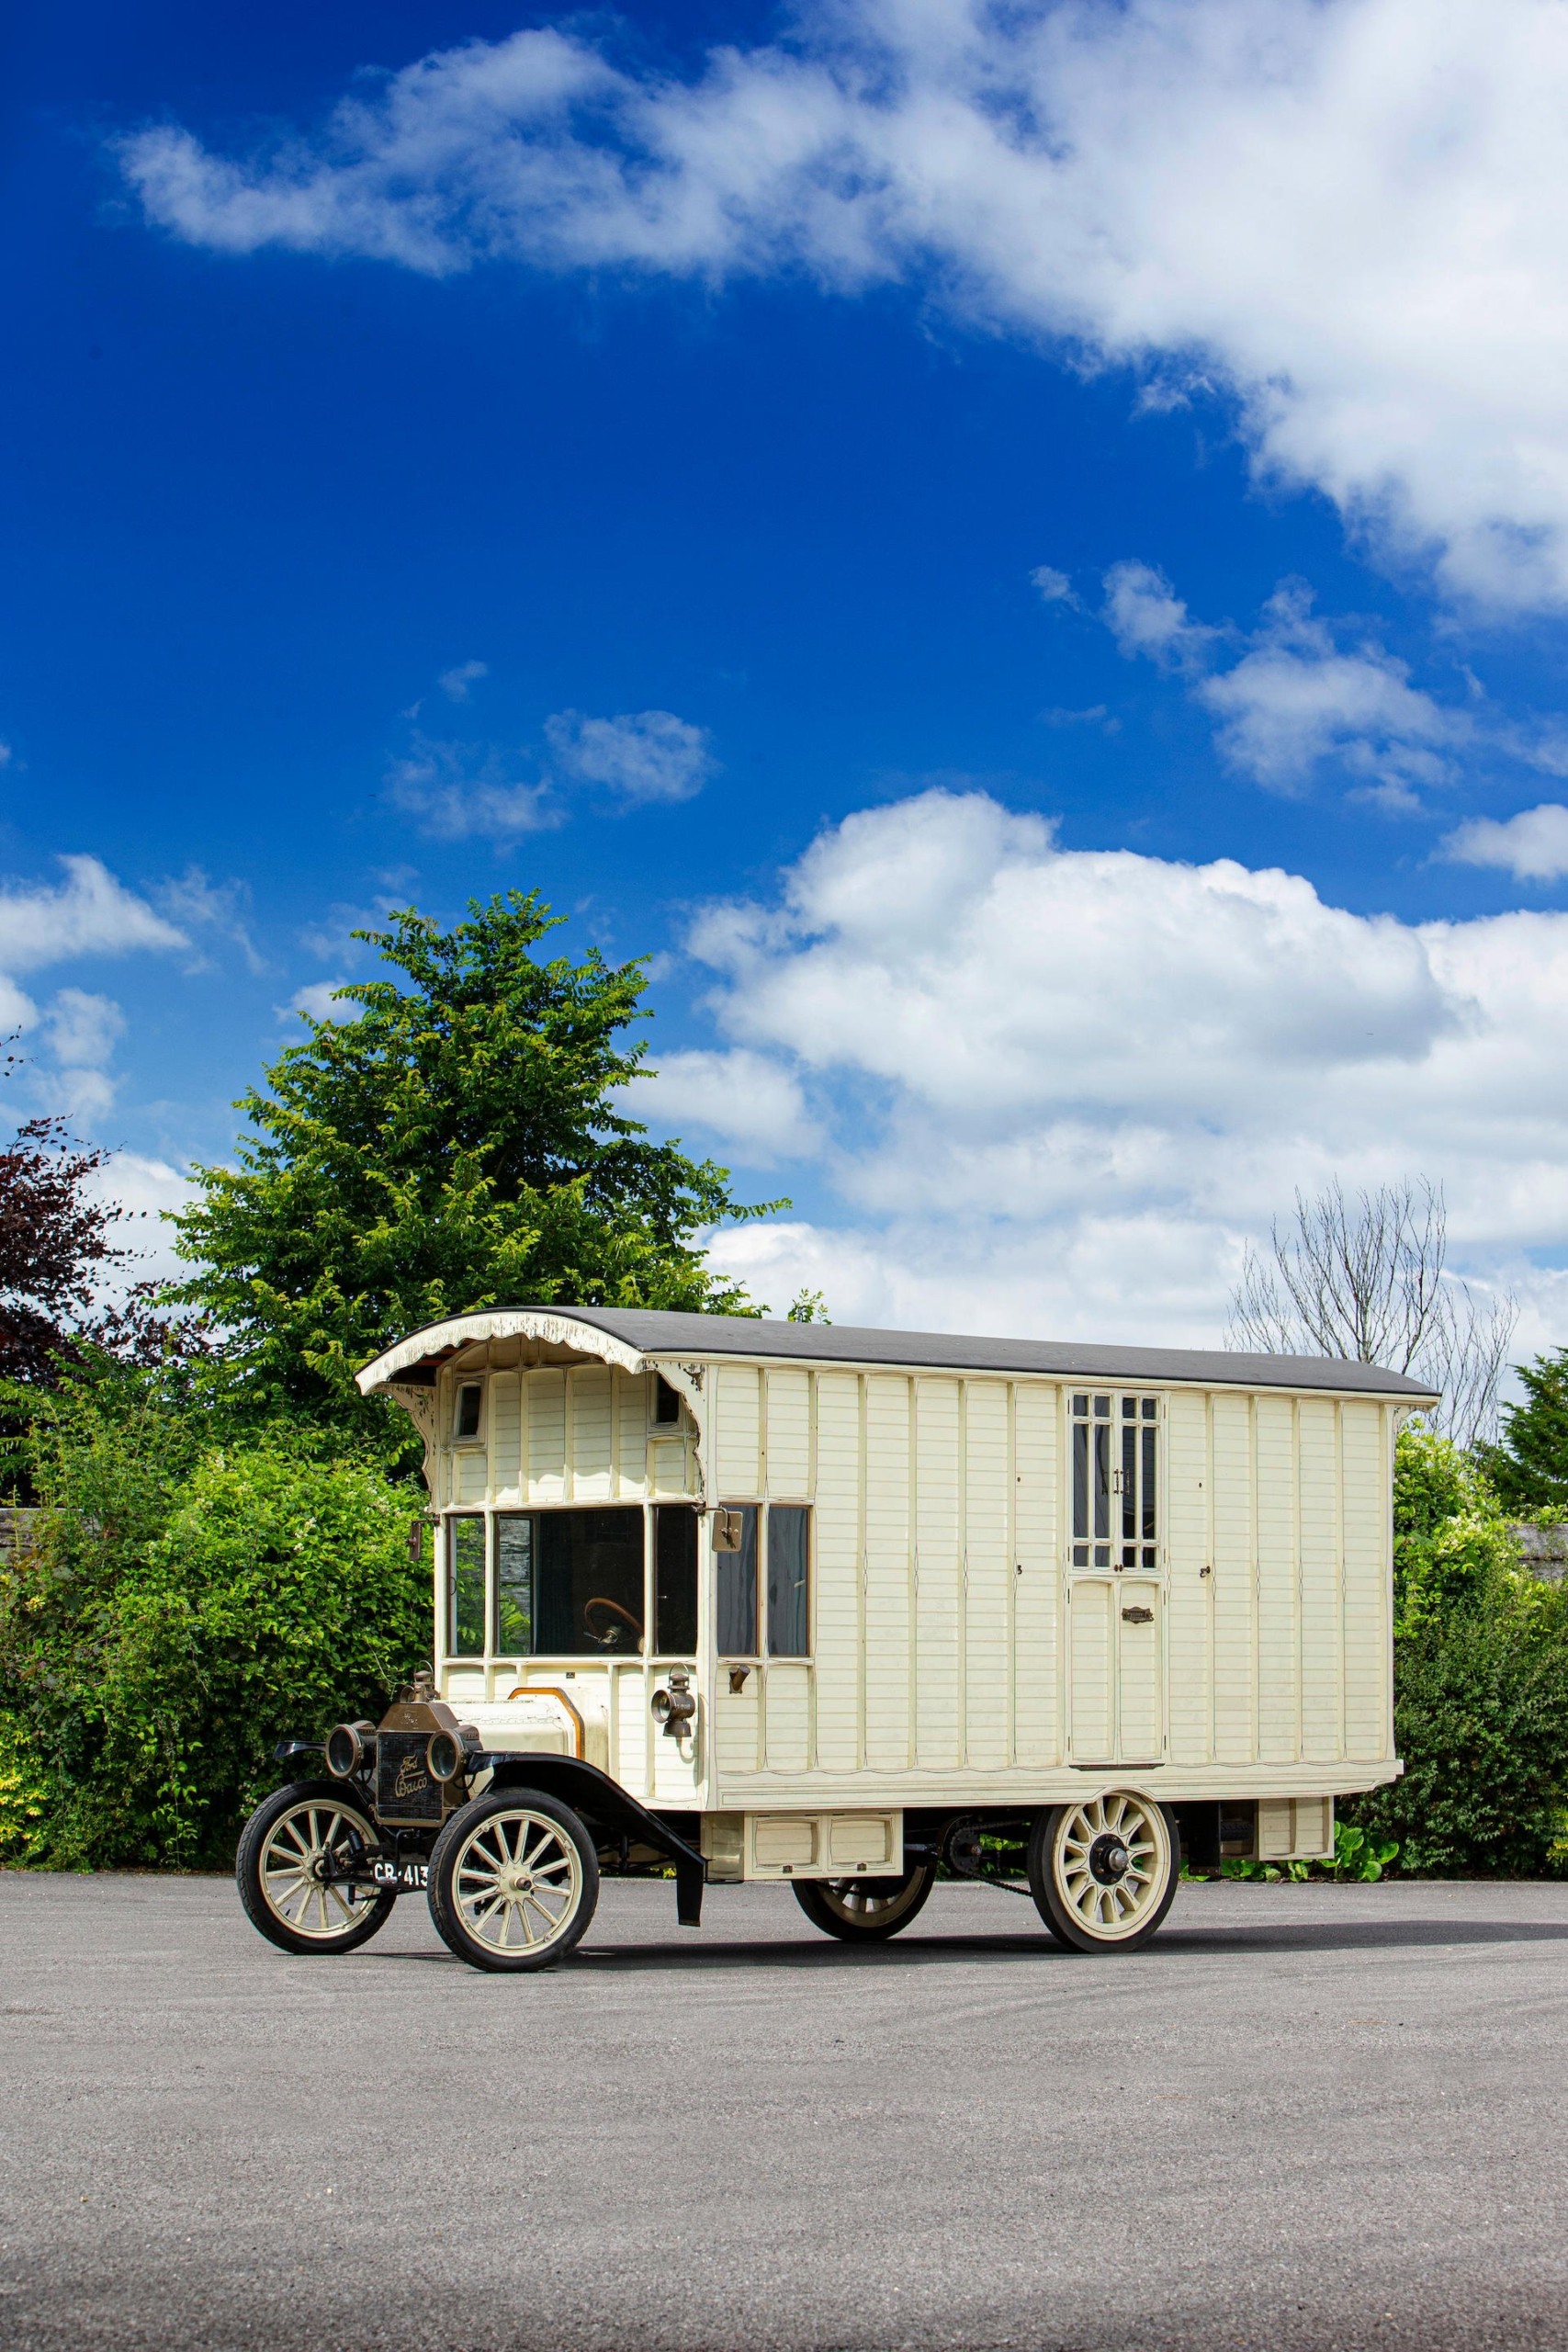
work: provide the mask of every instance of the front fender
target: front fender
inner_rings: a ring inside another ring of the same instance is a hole
[[[650,1845],[675,1864],[678,1919],[682,1925],[698,1925],[707,1867],[701,1854],[656,1814],[648,1810],[607,1773],[582,1759],[541,1752],[491,1752],[482,1759],[491,1767],[491,1789],[533,1788],[570,1804],[592,1830]]]

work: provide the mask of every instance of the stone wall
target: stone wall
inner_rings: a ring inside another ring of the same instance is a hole
[[[40,1514],[35,1510],[12,1507],[0,1507],[0,1558],[9,1558],[28,1543],[32,1526]]]
[[[1518,1544],[1523,1566],[1543,1580],[1561,1584],[1568,1573],[1568,1525],[1540,1527],[1529,1524],[1514,1524],[1510,1531]]]

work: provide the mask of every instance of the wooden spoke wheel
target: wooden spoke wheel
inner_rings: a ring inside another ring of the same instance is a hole
[[[826,1933],[851,1943],[884,1940],[900,1932],[922,1908],[935,1882],[935,1867],[918,1863],[897,1877],[857,1877],[826,1881],[796,1880],[791,1883],[798,1904],[814,1925]]]
[[[265,1800],[248,1820],[240,1840],[235,1874],[242,1903],[253,1925],[279,1948],[297,1954],[337,1953],[353,1950],[376,1933],[389,1916],[396,1899],[394,1893],[342,1882],[341,1873],[369,1848],[378,1847],[378,1836],[365,1808],[338,1782],[292,1784]]]
[[[1033,1828],[1028,1852],[1028,1874],[1033,1899],[1046,1926],[1064,1945],[1079,1951],[1134,1949],[1148,1941],[1162,1922],[1174,1898],[1180,1865],[1179,1838],[1173,1812],[1130,1792],[1112,1791],[1078,1804],[1058,1807],[1040,1816]]]
[[[599,1871],[594,1842],[581,1819],[565,1804],[538,1792],[519,1790],[481,1798],[454,1813],[437,1841],[429,1865],[428,1901],[436,1929],[454,1954],[481,1970],[515,1973],[554,1965],[575,1947],[589,1925],[599,1895]]]

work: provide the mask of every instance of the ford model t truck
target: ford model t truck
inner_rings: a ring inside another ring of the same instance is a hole
[[[1415,1381],[1361,1363],[902,1333],[672,1313],[526,1307],[457,1316],[391,1347],[358,1375],[419,1427],[436,1535],[436,1645],[433,1670],[383,1716],[285,1746],[314,1772],[269,1797],[243,1831],[238,1882],[254,1926],[290,1952],[344,1952],[376,1934],[400,1892],[423,1887],[446,1945],[479,1969],[523,1972],[559,1962],[586,1932],[604,1873],[672,1875],[679,1919],[697,1925],[705,1886],[783,1880],[816,1927],[849,1941],[890,1937],[916,1917],[942,1865],[983,1879],[1018,1852],[1045,1927],[1074,1951],[1133,1951],[1153,1935],[1170,1906],[1182,1858],[1319,1856],[1332,1850],[1334,1799],[1393,1779],[1391,1469],[1400,1419],[1434,1401]]]

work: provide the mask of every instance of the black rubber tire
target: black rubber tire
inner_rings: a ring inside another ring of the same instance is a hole
[[[791,1883],[797,1902],[808,1919],[822,1932],[852,1944],[886,1941],[908,1927],[924,1905],[936,1881],[935,1866],[917,1863],[897,1877],[859,1877],[829,1882],[794,1880]],[[826,1892],[828,1886],[873,1898],[908,1892],[909,1899],[882,1918],[874,1914],[861,1918],[837,1909]]]
[[[471,1802],[450,1815],[431,1854],[427,1894],[433,1922],[448,1950],[469,1965],[493,1973],[525,1973],[556,1965],[577,1946],[593,1917],[601,1879],[594,1840],[577,1814],[556,1798],[528,1788],[506,1788]],[[522,1812],[548,1823],[575,1853],[579,1888],[577,1903],[560,1931],[536,1946],[501,1950],[472,1933],[458,1903],[457,1879],[464,1849],[476,1833],[505,1815]]]
[[[292,1783],[274,1792],[255,1809],[242,1831],[236,1860],[236,1881],[242,1904],[254,1928],[280,1950],[300,1956],[331,1956],[354,1951],[378,1933],[390,1916],[398,1896],[391,1891],[378,1894],[360,1918],[335,1934],[302,1934],[279,1917],[266,1897],[262,1878],[262,1863],[268,1838],[285,1815],[304,1806],[328,1807],[355,1820],[368,1845],[378,1845],[379,1837],[365,1803],[341,1780]]]
[[[1178,1820],[1171,1806],[1150,1806],[1162,1819],[1168,1842],[1167,1883],[1138,1926],[1127,1933],[1098,1934],[1089,1931],[1064,1899],[1056,1884],[1052,1861],[1058,1828],[1066,1817],[1077,1810],[1076,1806],[1056,1806],[1038,1816],[1032,1830],[1027,1853],[1027,1871],[1031,1892],[1042,1920],[1059,1943],[1073,1952],[1118,1954],[1143,1949],[1157,1931],[1174,1901],[1181,1869],[1181,1849]]]

